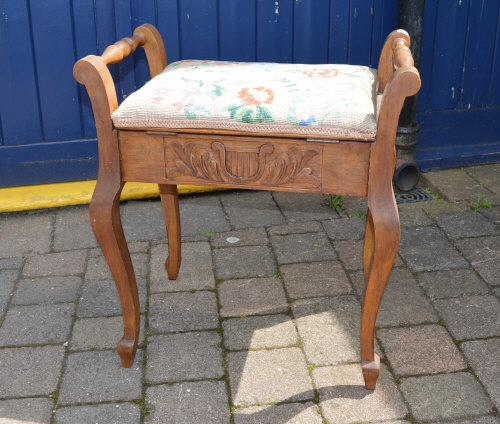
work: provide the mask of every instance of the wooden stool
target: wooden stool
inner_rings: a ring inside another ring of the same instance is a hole
[[[397,253],[400,235],[399,217],[392,187],[392,179],[395,157],[395,139],[399,116],[405,97],[416,94],[420,86],[420,78],[409,49],[410,39],[404,30],[396,30],[389,35],[382,49],[378,70],[348,65],[310,65],[246,63],[203,61],[181,61],[167,66],[165,49],[159,32],[147,23],[134,30],[133,38],[125,38],[108,47],[101,56],[88,56],[75,63],[74,77],[86,87],[92,104],[98,137],[99,163],[98,181],[90,205],[90,219],[93,230],[113,275],[120,298],[123,315],[124,335],[117,347],[123,367],[131,367],[139,337],[140,310],[135,275],[120,220],[119,204],[122,187],[126,181],[158,183],[168,233],[168,258],[165,264],[169,279],[176,279],[181,261],[181,239],[177,184],[192,184],[238,188],[368,196],[368,204],[363,260],[366,284],[361,327],[361,350],[362,370],[366,388],[374,390],[380,370],[380,360],[374,351],[374,329],[380,301]],[[145,49],[152,80],[118,106],[114,84],[107,65],[117,63],[134,52],[138,45]]]

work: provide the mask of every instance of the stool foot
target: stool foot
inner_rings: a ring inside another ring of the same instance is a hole
[[[170,261],[170,257],[169,256],[165,262],[165,269],[166,269],[169,280],[176,280],[179,272],[180,264],[176,261]]]
[[[160,197],[161,199],[167,231],[169,255],[165,263],[165,267],[170,280],[175,280],[178,274],[181,262],[181,238],[180,219],[178,197],[177,186],[175,185],[159,184]]]
[[[374,361],[362,361],[362,372],[365,383],[366,390],[375,390],[377,380],[380,373],[380,357],[376,354],[374,354]]]
[[[133,340],[122,338],[117,346],[117,350],[122,362],[122,367],[130,368],[133,362],[135,356],[137,345],[137,340]]]

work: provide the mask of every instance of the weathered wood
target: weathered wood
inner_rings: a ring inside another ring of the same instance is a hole
[[[170,280],[177,277],[181,261],[179,205],[176,184],[182,183],[229,187],[369,196],[363,258],[366,286],[361,325],[361,349],[362,371],[367,389],[374,389],[380,370],[380,360],[374,351],[374,329],[381,298],[397,253],[400,233],[399,218],[391,183],[395,156],[395,139],[399,115],[405,97],[415,94],[421,85],[410,51],[408,34],[401,30],[394,31],[387,38],[380,57],[378,74],[381,96],[376,139],[354,140],[307,139],[288,134],[262,134],[217,130],[166,129],[148,128],[129,130],[115,130],[110,115],[117,108],[116,94],[106,63],[113,63],[130,54],[141,44],[145,48],[152,78],[162,71],[167,64],[163,43],[157,29],[147,24],[136,29],[132,39],[124,39],[105,51],[105,58],[88,56],[75,64],[75,77],[87,87],[92,102],[98,135],[100,163],[98,181],[90,209],[92,226],[114,277],[121,300],[124,323],[124,337],[117,347],[125,367],[130,365],[137,345],[139,326],[139,306],[134,273],[119,217],[119,195],[125,181],[145,181],[158,183],[168,234],[169,256],[165,264]]]

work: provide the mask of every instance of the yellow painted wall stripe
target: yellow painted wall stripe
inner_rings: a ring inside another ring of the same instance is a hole
[[[0,212],[9,212],[66,206],[70,205],[89,204],[97,180],[90,181],[83,181],[49,184],[16,187],[0,188]],[[126,183],[121,195],[122,200],[158,197],[159,193],[157,184],[147,183]],[[179,194],[218,190],[218,188],[194,186],[178,186]]]

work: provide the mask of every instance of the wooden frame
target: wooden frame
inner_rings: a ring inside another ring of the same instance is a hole
[[[108,47],[101,56],[88,56],[75,63],[74,77],[87,88],[95,117],[99,151],[99,167],[98,180],[90,207],[90,219],[93,230],[113,275],[120,298],[123,315],[124,335],[117,347],[123,367],[131,367],[139,336],[140,309],[135,276],[120,220],[119,207],[120,194],[125,181],[158,182],[168,235],[168,258],[165,264],[169,279],[176,279],[181,262],[179,210],[177,184],[194,184],[241,188],[368,196],[368,206],[363,256],[366,285],[361,327],[361,350],[362,370],[366,388],[373,390],[380,371],[380,360],[374,351],[374,333],[376,317],[385,286],[397,253],[400,235],[399,217],[392,187],[395,152],[395,139],[399,116],[405,97],[416,94],[420,87],[420,78],[409,49],[410,39],[404,30],[396,30],[388,36],[383,47],[378,68],[380,103],[377,134],[374,141],[307,139],[296,136],[228,131],[173,129],[157,130],[145,129],[130,131],[114,129],[111,116],[118,106],[114,83],[106,65],[119,62],[141,46],[145,49],[152,78],[167,66],[164,44],[158,30],[147,23],[135,29],[132,38],[125,38]],[[199,166],[190,165],[194,157]]]

